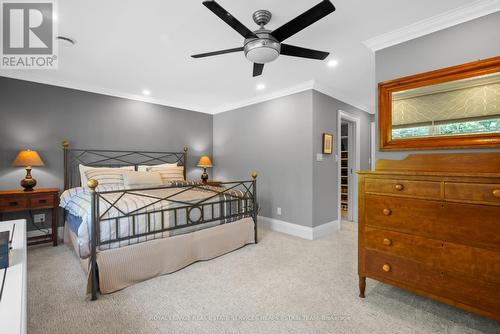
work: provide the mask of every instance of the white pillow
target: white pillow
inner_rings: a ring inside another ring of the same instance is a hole
[[[164,184],[167,184],[173,181],[183,181],[184,179],[184,167],[182,166],[175,166],[171,167],[154,167],[148,168],[148,172],[156,172],[160,173],[162,180]]]
[[[83,187],[87,187],[88,178],[87,177],[85,173],[86,171],[96,169],[114,169],[127,170],[134,171],[134,166],[126,166],[117,168],[107,167],[97,167],[87,166],[80,164],[79,165],[79,170],[81,181],[81,186]]]
[[[88,180],[93,179],[98,181],[98,186],[101,185],[120,186],[124,187],[124,180],[123,175],[125,171],[119,168],[97,168],[95,169],[90,169],[84,172],[85,175]],[[83,187],[87,187],[86,183]]]
[[[144,188],[160,186],[163,184],[161,174],[158,172],[129,171],[128,171],[123,173],[124,186],[128,189],[135,188]]]
[[[156,165],[139,165],[138,167],[138,171],[149,171],[147,170],[154,167],[156,168],[160,168],[177,167],[178,165],[177,161],[176,163],[167,163]]]

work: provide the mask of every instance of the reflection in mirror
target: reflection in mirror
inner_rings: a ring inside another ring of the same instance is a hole
[[[392,93],[392,139],[445,136],[455,136],[475,134],[500,133],[500,72],[487,75],[416,88]]]

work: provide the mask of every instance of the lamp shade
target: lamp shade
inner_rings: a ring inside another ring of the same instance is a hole
[[[12,164],[14,166],[21,166],[25,167],[30,166],[44,166],[44,164],[38,153],[35,151],[29,150],[23,150],[19,152],[16,158]]]
[[[197,166],[200,167],[205,168],[209,168],[213,167],[210,158],[207,156],[201,156],[199,160]]]

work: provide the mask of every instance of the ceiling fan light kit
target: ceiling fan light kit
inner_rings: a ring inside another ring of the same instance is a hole
[[[223,54],[244,51],[245,58],[254,63],[253,70],[253,77],[258,76],[262,74],[264,64],[274,61],[281,55],[291,56],[312,59],[323,60],[330,54],[327,52],[309,49],[282,43],[283,41],[336,10],[334,6],[329,0],[323,0],[323,1],[302,14],[273,31],[265,29],[265,25],[271,20],[272,15],[270,11],[266,10],[259,10],[253,13],[253,20],[260,28],[254,31],[250,30],[214,1],[204,1],[203,4],[216,15],[244,37],[244,46],[240,47],[194,55],[191,56],[194,58],[199,58]]]
[[[244,49],[245,57],[249,60],[254,63],[258,63],[262,64],[270,62],[278,58],[280,54],[281,47],[279,42],[272,36],[268,30],[263,29],[255,32],[258,37],[254,38],[245,39]]]

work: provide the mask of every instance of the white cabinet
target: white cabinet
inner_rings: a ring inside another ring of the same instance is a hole
[[[3,292],[0,302],[0,321],[2,333],[23,334],[27,333],[27,321],[26,317],[27,297],[26,283],[27,279],[27,265],[26,242],[26,220],[9,221],[0,222],[0,231],[15,231],[12,240],[12,249],[10,252],[10,265],[6,270]],[[4,275],[4,269],[0,269],[0,285]]]

